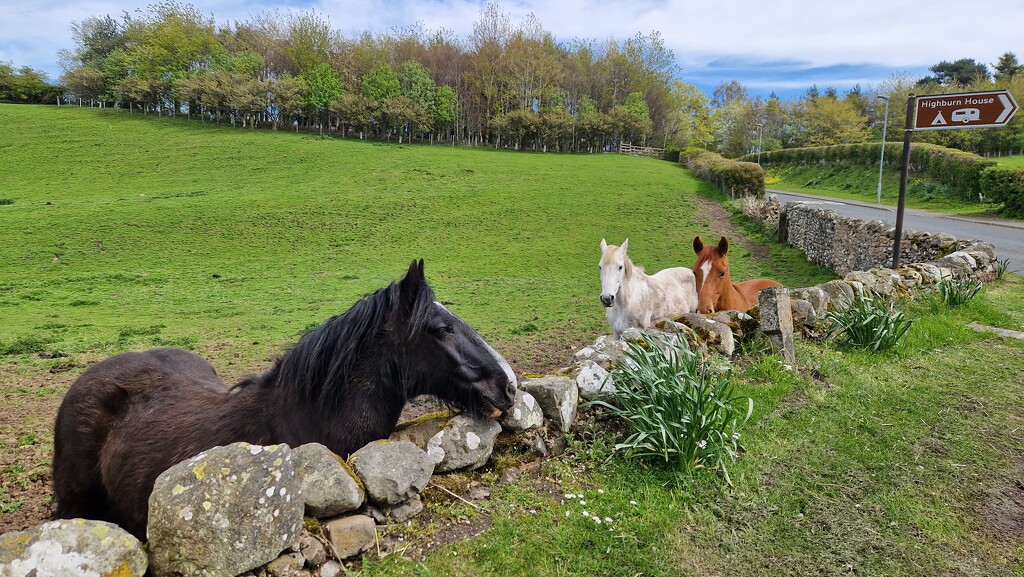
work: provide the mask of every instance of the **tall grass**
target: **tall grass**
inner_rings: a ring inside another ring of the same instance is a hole
[[[955,308],[964,306],[975,298],[983,288],[983,284],[968,277],[964,276],[953,276],[942,279],[938,284],[936,293],[939,304]]]
[[[828,327],[825,337],[835,341],[841,346],[863,349],[874,352],[883,352],[898,349],[905,343],[907,334],[913,323],[902,310],[897,309],[894,302],[879,295],[864,294],[847,308],[828,312],[826,316]]]
[[[633,458],[649,458],[674,470],[682,481],[689,481],[696,471],[707,470],[721,473],[730,482],[728,469],[742,449],[738,427],[749,419],[753,411],[753,399],[736,395],[728,375],[703,361],[702,355],[690,349],[685,339],[644,335],[641,339],[631,341],[622,361],[611,374],[614,386],[608,402],[594,400],[593,405],[607,407],[614,416],[623,419],[632,433],[615,447]]]

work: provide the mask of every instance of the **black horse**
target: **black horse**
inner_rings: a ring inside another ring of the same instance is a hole
[[[191,352],[168,348],[120,354],[90,367],[71,386],[56,417],[53,477],[57,506],[54,518],[80,517],[114,522],[145,541],[150,493],[158,475],[171,466],[209,448],[241,441],[262,445],[284,443],[294,446],[318,441],[344,457],[368,443],[390,435],[408,398],[420,394],[434,394],[449,404],[483,416],[496,417],[512,405],[517,382],[510,366],[473,328],[434,300],[433,292],[425,280],[422,260],[412,263],[405,278],[363,298],[347,311],[308,333],[267,372],[246,378],[232,388],[222,383],[209,363]]]

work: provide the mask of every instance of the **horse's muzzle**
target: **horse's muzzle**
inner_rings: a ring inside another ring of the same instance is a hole
[[[607,295],[601,294],[600,298],[602,305],[606,307],[612,307],[614,302],[614,295]]]

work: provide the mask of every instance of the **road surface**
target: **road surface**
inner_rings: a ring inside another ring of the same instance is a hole
[[[980,240],[994,245],[999,260],[1009,259],[1009,271],[1024,276],[1024,222],[1009,220],[957,215],[907,208],[904,215],[904,232],[911,230],[920,232],[947,233],[959,239]],[[845,216],[865,220],[881,220],[895,226],[896,207],[768,189],[768,194],[777,197],[782,204],[795,201],[818,203]]]

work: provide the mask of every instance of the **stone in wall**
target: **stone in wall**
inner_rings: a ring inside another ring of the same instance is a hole
[[[777,352],[781,352],[786,362],[793,365],[796,361],[793,338],[794,340],[792,309],[788,289],[782,288],[767,288],[761,290],[758,295],[758,304],[760,309],[761,329],[767,337],[772,346]]]
[[[517,390],[513,404],[500,421],[503,430],[514,433],[542,427],[544,416],[540,405],[531,394],[521,390]]]
[[[823,317],[828,311],[830,296],[820,285],[811,287],[792,289],[790,292],[791,298],[803,300],[808,302],[818,317]]]
[[[346,462],[323,445],[318,443],[310,443],[296,448],[292,450],[293,462],[301,479],[306,515],[317,518],[333,517],[357,509],[364,503],[365,491]]]
[[[576,383],[573,378],[556,376],[546,376],[535,379],[525,379],[520,384],[520,388],[530,393],[535,398],[542,408],[544,416],[551,420],[556,427],[563,432],[568,432],[575,420],[579,393]]]
[[[146,554],[140,542],[133,536],[116,525],[106,522],[81,519],[51,521],[25,531],[5,533],[0,538],[0,577],[83,575],[114,575],[126,577],[142,577],[148,566]]]
[[[410,441],[401,440],[397,441],[379,440],[368,444],[351,455],[348,461],[363,483],[368,499],[375,503],[389,505],[400,503],[421,492],[428,483],[433,472],[436,460]]]
[[[263,446],[235,443],[227,446],[212,448],[173,466],[158,477],[149,501],[148,542],[151,570],[157,575],[236,575],[272,561],[284,550],[296,542],[303,524],[303,499],[301,495],[301,481],[295,473],[288,445]]]

